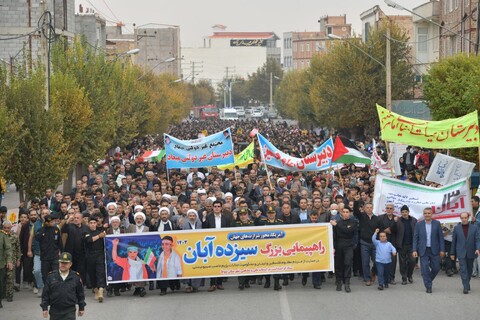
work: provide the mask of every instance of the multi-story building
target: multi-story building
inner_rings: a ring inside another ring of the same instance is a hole
[[[28,59],[35,60],[41,56],[46,57],[46,42],[42,36],[41,30],[38,26],[42,26],[45,21],[43,13],[47,11],[51,12],[52,24],[57,35],[73,38],[75,30],[75,0],[54,1],[54,0],[32,0],[28,1],[4,1],[0,2],[0,55],[1,63],[7,63],[13,65],[16,57],[22,56],[23,48]]]
[[[165,73],[170,73],[178,77],[181,73],[180,68],[181,64],[180,41],[180,28],[177,26],[162,26],[154,24],[145,25],[134,29],[134,33],[126,34],[122,32],[122,24],[115,26],[106,26],[106,37],[107,43],[106,48],[109,55],[118,55],[133,49],[140,49],[139,53],[131,60],[147,72],[152,72],[156,74]]]
[[[417,81],[421,81],[422,75],[426,74],[431,64],[439,60],[439,28],[434,24],[426,20],[427,19],[440,24],[439,15],[440,4],[439,1],[429,1],[413,9],[413,12],[419,15],[413,15],[413,35],[411,40],[412,44],[412,61],[413,71],[417,77]],[[420,16],[425,18],[425,19],[418,17]]]
[[[394,23],[404,30],[409,38],[412,38],[413,30],[413,24],[411,15],[386,15],[377,4],[375,6],[361,13],[360,17],[362,25],[362,41],[366,43],[371,32],[379,29],[382,22],[387,21]]]
[[[439,20],[443,22],[444,28],[441,29],[440,40],[440,59],[460,53],[464,53],[468,54],[473,53],[477,53],[478,48],[474,45],[479,42],[477,34],[477,30],[479,22],[478,0],[439,0],[440,11],[440,16]]]
[[[276,34],[272,32],[230,32],[223,31],[219,32],[215,32],[211,35],[204,38],[204,43],[203,47],[197,48],[182,48],[184,64],[182,67],[182,73],[184,78],[193,79],[206,79],[214,83],[219,83],[222,79],[236,76],[246,78],[250,74],[254,73],[260,67],[269,59],[273,59],[280,63],[281,53],[281,49],[276,46],[278,38]]]
[[[106,39],[106,20],[101,16],[95,13],[85,13],[81,12],[75,15],[75,33],[79,34],[84,36],[86,40],[89,45],[95,48],[99,48],[100,51],[105,51]]]
[[[351,24],[346,24],[346,15],[342,15],[340,16],[324,16],[319,19],[320,31],[312,32],[290,32],[284,33],[283,50],[283,67],[285,71],[296,70],[309,67],[312,57],[317,54],[321,54],[327,52],[331,39],[327,36],[331,34],[342,37],[351,37]]]

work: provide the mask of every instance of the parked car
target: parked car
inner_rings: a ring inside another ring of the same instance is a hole
[[[278,116],[278,114],[276,110],[274,109],[270,109],[272,110],[269,110],[267,114],[268,114],[268,118],[271,119],[276,119]]]
[[[263,117],[263,111],[259,109],[252,109],[251,113],[251,117],[254,118],[259,118]]]
[[[246,115],[245,108],[242,106],[235,106],[233,107],[237,112],[238,117],[245,117]]]

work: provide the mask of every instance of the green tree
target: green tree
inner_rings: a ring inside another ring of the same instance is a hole
[[[190,85],[190,90],[192,91],[193,97],[192,96],[194,106],[200,106],[204,105],[213,104],[215,103],[215,91],[214,89],[207,80],[200,80],[199,82],[194,84],[195,85]]]
[[[438,63],[433,64],[424,80],[424,94],[434,120],[440,120],[458,117],[480,109],[480,89],[478,85],[480,78],[480,57],[476,56],[457,55],[445,59]]]
[[[18,141],[18,137],[20,137],[24,134],[21,131],[22,119],[16,119],[14,112],[13,112],[7,108],[7,97],[10,86],[9,84],[11,75],[8,74],[7,68],[0,64],[0,151],[0,177],[4,177],[6,168],[13,157]],[[17,138],[12,140],[12,136]]]
[[[62,114],[55,111],[56,102],[52,103],[53,112],[46,112],[45,107],[45,74],[42,68],[36,67],[29,74],[12,77],[6,96],[6,103],[8,110],[21,126],[20,135],[13,132],[7,132],[5,136],[7,140],[14,141],[15,149],[6,166],[5,175],[7,179],[13,181],[19,189],[24,191],[27,200],[35,196],[40,196],[44,191],[46,187],[55,187],[65,176],[69,169],[69,165],[74,160],[72,154],[69,153],[69,143],[63,138],[64,127]]]
[[[116,130],[118,110],[116,105],[117,99],[117,88],[118,82],[112,80],[115,73],[115,63],[107,62],[103,54],[98,54],[90,47],[78,39],[70,46],[60,42],[53,47],[52,54],[52,62],[54,73],[59,73],[68,74],[74,77],[79,86],[84,89],[93,111],[93,115],[89,124],[85,132],[85,143],[82,144],[77,160],[79,164],[88,164],[95,159],[101,158],[111,145],[114,140]]]
[[[378,117],[375,107],[376,103],[385,106],[386,86],[386,74],[384,64],[386,53],[386,29],[390,27],[391,37],[391,49],[392,99],[403,99],[411,96],[414,78],[406,58],[409,51],[407,44],[408,38],[405,32],[393,23],[382,24],[378,31],[372,32],[367,43],[362,43],[353,39],[336,43],[331,47],[326,55],[319,55],[312,58],[311,67],[312,86],[310,90],[310,98],[319,124],[339,128],[357,128],[361,133],[366,127],[372,134],[378,127]],[[380,65],[376,60],[382,62]]]
[[[434,120],[442,120],[452,118],[460,117],[466,114],[480,109],[480,89],[478,85],[480,81],[480,56],[455,55],[433,65],[425,78],[424,87],[424,94]],[[456,149],[452,150],[452,155],[478,164],[478,153],[476,148],[469,148],[467,149]]]
[[[168,74],[155,75],[151,74],[142,78],[142,90],[145,90],[145,97],[148,108],[148,120],[142,128],[142,134],[151,133],[160,133],[167,132],[169,125],[177,124],[188,115],[192,105],[192,95],[188,84],[180,82],[175,82],[175,76]]]
[[[274,59],[267,59],[267,61],[260,67],[253,74],[248,77],[248,87],[249,97],[259,103],[268,104],[270,99],[270,73],[272,73],[273,79],[281,79],[283,76],[283,72],[280,64]],[[274,91],[278,85],[278,81],[273,81]]]
[[[276,91],[274,98],[276,108],[283,117],[292,119],[296,119],[303,124],[311,124],[315,123],[315,113],[310,98],[311,78],[310,69],[304,69],[306,70],[294,71],[286,73]]]

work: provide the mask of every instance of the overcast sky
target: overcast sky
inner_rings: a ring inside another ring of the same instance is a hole
[[[182,47],[202,46],[203,37],[212,34],[212,25],[219,24],[227,26],[226,31],[273,31],[282,39],[283,32],[294,31],[319,31],[318,21],[321,16],[346,14],[348,23],[352,24],[354,32],[361,33],[360,14],[376,5],[380,5],[381,9],[389,15],[409,15],[409,13],[388,7],[382,0],[247,0],[172,0],[168,1],[162,0],[76,0],[76,12],[78,12],[78,5],[82,4],[84,8],[94,8],[96,12],[100,14],[110,21],[121,21],[126,24],[127,30],[133,31],[133,22],[138,26],[150,23],[177,25],[181,28],[181,43]],[[424,0],[394,0],[405,8],[412,9],[428,1]]]

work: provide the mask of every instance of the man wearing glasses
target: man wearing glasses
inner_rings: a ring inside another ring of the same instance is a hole
[[[417,223],[415,227],[413,242],[413,252],[412,254],[414,258],[420,256],[421,272],[422,276],[427,293],[432,293],[432,283],[440,269],[440,260],[445,256],[445,245],[440,222],[432,219],[432,209],[427,207],[423,211],[423,216],[424,220]]]
[[[379,216],[380,224],[380,228],[381,232],[385,232],[387,236],[387,241],[395,245],[396,234],[393,229],[393,226],[395,222],[394,207],[394,203],[387,203],[385,208],[387,213]],[[396,269],[397,261],[397,257],[396,255],[391,258],[392,259],[390,273],[390,284],[396,285],[395,278]]]
[[[219,200],[215,200],[213,203],[213,214],[207,215],[205,211],[203,212],[202,221],[202,226],[204,229],[209,228],[213,228],[218,229],[223,228],[227,228],[232,226],[232,222],[230,218],[222,214],[222,209],[223,203]],[[222,278],[210,278],[210,288],[207,290],[210,292],[217,290],[215,289],[223,290],[224,288],[222,285]]]

